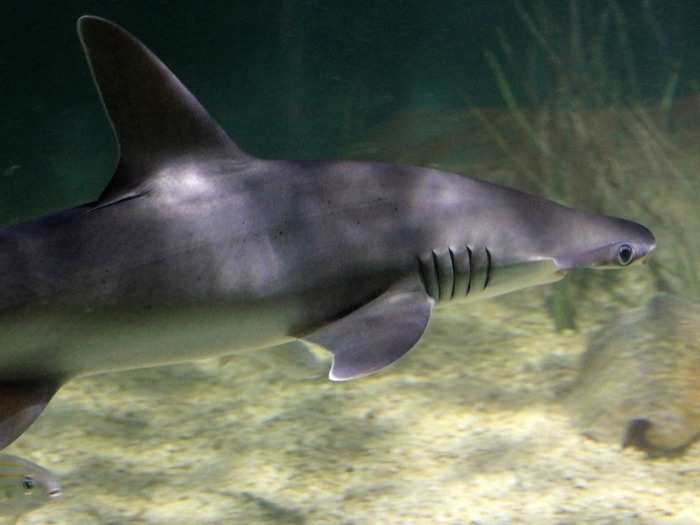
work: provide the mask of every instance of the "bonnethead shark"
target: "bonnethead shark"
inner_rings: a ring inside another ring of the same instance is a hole
[[[582,268],[622,268],[644,259],[656,246],[651,231],[632,221],[579,211],[533,195],[439,170],[382,163],[263,160],[247,154],[236,144],[165,65],[139,41],[116,24],[89,15],[78,20],[78,32],[99,93],[118,142],[119,157],[113,177],[97,201],[0,230],[0,450],[24,433],[64,382],[78,376],[221,356],[240,350],[271,347],[303,341],[323,347],[333,355],[330,380],[345,381],[379,371],[405,355],[422,338],[435,305],[476,300],[558,280],[571,270]]]

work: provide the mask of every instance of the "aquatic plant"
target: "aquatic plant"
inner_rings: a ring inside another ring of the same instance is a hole
[[[529,37],[525,58],[503,31],[497,31],[498,43],[495,50],[485,50],[485,58],[494,75],[502,98],[510,115],[510,130],[497,126],[477,107],[471,111],[504,155],[515,179],[507,182],[580,208],[635,218],[648,225],[658,236],[660,246],[675,247],[649,263],[658,288],[700,297],[700,284],[696,261],[700,260],[700,241],[688,234],[700,226],[700,215],[692,210],[700,185],[696,176],[699,158],[683,147],[693,129],[675,117],[693,106],[700,109],[696,98],[678,99],[682,71],[679,60],[674,58],[650,0],[642,0],[635,23],[635,38],[651,38],[655,52],[654,67],[663,79],[652,96],[644,93],[638,77],[639,68],[633,50],[630,19],[617,1],[609,0],[597,11],[589,7],[583,12],[577,0],[568,0],[568,14],[556,16],[541,1],[528,9],[518,0],[512,3]],[[552,288],[548,306],[558,329],[575,328],[576,308],[571,287],[581,288],[584,280],[572,279]],[[603,279],[616,279],[612,274]]]

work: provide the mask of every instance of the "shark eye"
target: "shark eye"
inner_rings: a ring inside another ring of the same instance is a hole
[[[633,248],[629,244],[624,244],[619,247],[617,255],[618,263],[623,266],[625,266],[631,263],[633,258],[634,252]]]
[[[35,483],[32,477],[28,476],[23,479],[22,484],[22,485],[25,490],[25,491],[30,491],[34,488],[35,484]]]

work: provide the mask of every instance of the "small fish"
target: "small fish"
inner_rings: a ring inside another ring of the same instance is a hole
[[[700,431],[700,303],[669,294],[658,294],[645,306],[626,312],[593,335],[581,359],[579,375],[567,399],[567,405],[576,424],[584,435],[597,441],[620,444],[624,447],[630,446],[647,451],[652,456],[682,452],[699,439]]]
[[[2,176],[5,177],[9,177],[13,176],[16,172],[20,170],[22,167],[21,165],[13,164],[7,168],[2,172]]]
[[[58,499],[61,495],[60,485],[54,475],[46,469],[29,461],[12,455],[0,454],[0,516],[13,516],[17,518],[21,515],[40,507],[48,501]]]

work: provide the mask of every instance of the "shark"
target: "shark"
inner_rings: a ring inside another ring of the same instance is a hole
[[[312,343],[331,353],[330,380],[345,381],[378,372],[404,356],[423,336],[435,307],[478,300],[560,280],[570,271],[585,268],[625,268],[644,260],[656,247],[655,237],[646,227],[628,220],[575,210],[544,198],[463,176],[428,168],[371,162],[256,159],[238,146],[169,69],[149,49],[120,26],[99,17],[83,16],[77,21],[78,34],[118,146],[118,160],[112,177],[96,201],[0,229],[0,450],[26,432],[61,386],[79,376],[229,355],[234,352]]]

